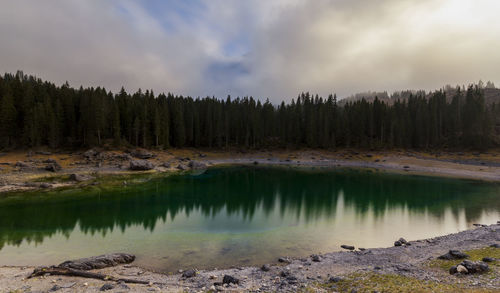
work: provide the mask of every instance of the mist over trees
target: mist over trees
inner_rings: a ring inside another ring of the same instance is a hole
[[[346,147],[367,148],[407,148],[424,149],[428,148],[475,149],[494,146],[500,117],[500,104],[485,102],[484,90],[495,86],[472,85],[465,89],[458,87],[451,92],[442,90],[431,93],[416,92],[403,99],[392,97],[390,103],[376,97],[368,101],[362,98],[340,103],[334,94],[325,98],[303,93],[289,103],[284,102],[275,106],[268,101],[262,102],[251,97],[218,99],[213,97],[196,98],[165,94],[156,95],[150,90],[128,93],[124,90],[114,94],[100,87],[75,89],[66,84],[59,86],[20,73],[0,75],[0,148],[27,148],[40,146],[59,147],[86,147],[110,144],[117,146],[136,146],[148,148],[191,147],[223,148],[234,147],[254,148],[281,147],[342,148]]]

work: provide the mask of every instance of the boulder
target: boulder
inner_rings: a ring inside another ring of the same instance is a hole
[[[450,270],[450,274],[460,273],[465,274],[470,274],[481,273],[485,272],[489,270],[489,265],[484,262],[475,262],[468,260],[463,260],[459,265],[451,267]]]
[[[394,246],[401,246],[404,244],[402,243],[398,240],[399,241],[395,241],[394,244]]]
[[[315,262],[321,262],[321,257],[318,255],[315,254],[311,256],[312,261]]]
[[[398,241],[403,244],[407,244],[408,243],[404,238],[400,238]]]
[[[176,168],[180,170],[187,170],[188,169],[185,165],[181,164],[179,164]]]
[[[484,262],[491,262],[495,261],[495,258],[489,257],[485,257],[481,260]]]
[[[132,156],[141,159],[147,159],[155,157],[153,156],[155,155],[147,151],[142,149],[137,149],[139,150],[133,150],[131,153]]]
[[[188,168],[195,169],[203,169],[207,168],[206,164],[202,163],[204,162],[193,161],[189,161],[188,166],[190,167]]]
[[[190,270],[185,270],[187,271],[183,272],[182,277],[187,278],[191,278],[195,276],[196,276],[196,271],[193,269],[188,269]]]
[[[491,244],[490,247],[496,248],[500,248],[500,244],[498,244],[494,243],[496,244]]]
[[[31,165],[25,162],[19,161],[15,163],[15,167],[23,168],[27,168],[31,167]]]
[[[466,267],[462,265],[459,265],[456,267],[457,273],[466,274],[468,273],[468,271]]]
[[[438,257],[438,259],[445,260],[446,260],[462,259],[470,257],[468,255],[460,251],[456,250],[449,250],[449,252],[445,254]]]
[[[113,284],[109,283],[105,284],[100,288],[100,291],[105,291],[114,289],[116,287]]]
[[[83,153],[83,156],[88,159],[90,159],[96,156],[97,156],[98,152],[96,150],[92,149],[89,150]]]
[[[240,280],[230,275],[224,275],[223,280],[223,284],[239,284]]]
[[[347,250],[351,250],[351,251],[355,249],[355,248],[354,246],[346,245],[341,245],[340,247]]]
[[[130,254],[120,253],[116,253],[112,254],[109,254],[97,256],[95,257],[85,258],[69,261],[64,262],[58,265],[58,267],[68,268],[72,269],[81,270],[89,270],[100,269],[115,266],[121,264],[127,264],[132,262],[135,260],[135,256]]]
[[[69,178],[74,181],[79,182],[89,181],[90,180],[95,179],[94,177],[89,175],[83,174],[71,174]]]
[[[130,163],[129,169],[135,171],[141,171],[150,170],[154,169],[154,165],[150,162],[146,160],[131,160]]]
[[[57,162],[55,163],[51,163],[45,166],[45,170],[47,171],[54,172],[60,171],[62,168]]]
[[[261,270],[265,272],[268,272],[270,270],[270,266],[267,264],[265,264],[261,266]]]

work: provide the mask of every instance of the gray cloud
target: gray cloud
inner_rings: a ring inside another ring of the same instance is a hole
[[[153,88],[156,92],[167,91],[195,96],[214,95],[251,95],[262,98],[269,97],[275,102],[295,97],[300,91],[310,91],[325,95],[334,91],[343,96],[365,90],[433,89],[448,84],[464,84],[481,79],[500,82],[500,56],[497,52],[500,47],[500,21],[496,15],[500,5],[496,0],[305,0],[246,1],[202,0],[195,5],[179,7],[185,14],[166,8],[153,15],[144,6],[144,1],[53,0],[41,1],[32,0],[18,1],[2,0],[0,14],[0,71],[12,72],[19,69],[58,83],[68,80],[73,86],[92,86],[103,85],[112,90],[116,90],[123,85],[130,90]]]

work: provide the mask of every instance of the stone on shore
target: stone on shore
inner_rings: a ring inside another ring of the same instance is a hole
[[[188,166],[190,167],[188,168],[195,169],[204,169],[208,166],[202,162],[194,161],[189,161]]]
[[[230,275],[224,275],[223,280],[223,284],[239,284],[240,280]]]
[[[445,260],[446,260],[462,259],[470,257],[468,255],[460,251],[456,250],[449,250],[449,252],[445,254],[438,257],[438,259]]]
[[[341,245],[341,248],[352,251],[353,250],[356,248],[354,246],[346,245]]]
[[[194,269],[191,269],[184,271],[182,275],[182,277],[187,278],[191,278],[195,276],[196,276],[196,271]]]
[[[60,171],[62,168],[57,162],[55,163],[51,163],[45,166],[45,170],[47,171],[54,172]]]
[[[146,160],[131,160],[130,163],[129,169],[135,171],[143,171],[150,170],[154,169],[154,165],[150,162]]]

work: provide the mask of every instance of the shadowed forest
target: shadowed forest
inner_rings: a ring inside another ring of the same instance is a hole
[[[0,147],[10,149],[46,146],[53,148],[66,147],[74,148],[105,145],[126,146],[138,146],[147,148],[192,147],[218,148],[239,147],[252,148],[275,147],[303,147],[332,149],[345,147],[368,148],[422,148],[481,149],[495,146],[497,134],[496,126],[500,115],[500,104],[485,102],[484,89],[477,85],[471,85],[467,88],[457,88],[452,95],[442,90],[430,93],[420,92],[388,102],[377,98],[367,100],[362,98],[339,103],[334,94],[325,98],[307,93],[301,94],[290,102],[274,105],[267,100],[262,102],[251,97],[218,99],[214,97],[196,98],[167,94],[155,95],[151,90],[128,93],[124,90],[114,94],[103,88],[72,88],[67,83],[61,86],[19,72],[0,76]]]

